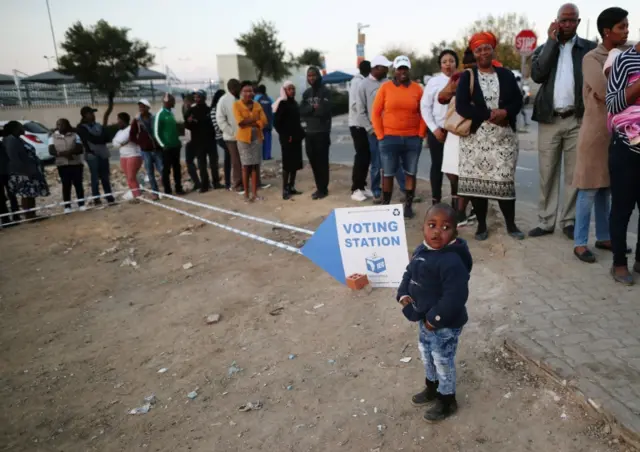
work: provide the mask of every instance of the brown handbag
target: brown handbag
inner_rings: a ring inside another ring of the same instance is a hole
[[[444,128],[449,132],[460,137],[470,136],[472,120],[464,118],[456,112],[456,99],[454,95],[451,100],[445,117]],[[474,83],[475,83],[473,70],[467,69],[470,74],[470,94],[473,95],[474,89]]]

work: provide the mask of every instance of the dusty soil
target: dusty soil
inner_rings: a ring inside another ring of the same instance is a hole
[[[475,246],[469,323],[464,331],[458,358],[459,414],[436,426],[422,422],[422,409],[411,407],[410,395],[421,389],[424,376],[416,345],[416,328],[405,321],[389,289],[352,293],[306,259],[147,204],[123,204],[110,208],[58,217],[0,232],[0,387],[2,402],[0,421],[0,449],[15,451],[126,451],[142,449],[160,451],[418,451],[624,451],[628,447],[614,443],[609,431],[560,388],[542,379],[501,348],[501,335],[516,318],[517,302],[501,289],[500,276],[484,262],[501,258],[494,248]],[[348,206],[349,169],[333,167],[330,198],[312,203],[310,171],[302,172],[298,186],[306,193],[290,202],[281,201],[277,187],[266,190],[267,201],[248,206],[235,194],[219,191],[189,198],[313,229],[335,207]],[[189,212],[298,246],[305,236],[165,200]],[[157,400],[147,414],[128,414],[153,393]],[[410,246],[420,243],[419,219],[407,224]],[[260,411],[239,412],[240,405],[261,401]],[[206,325],[205,315],[220,314],[220,323]],[[404,356],[414,358],[407,365],[399,361]],[[418,205],[418,219],[427,205]],[[490,246],[502,246],[500,236]],[[128,258],[138,266],[122,265]]]

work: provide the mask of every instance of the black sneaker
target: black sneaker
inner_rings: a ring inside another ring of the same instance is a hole
[[[535,238],[540,237],[547,235],[553,234],[553,230],[547,230],[541,228],[541,227],[537,227],[528,232],[529,237]]]
[[[574,236],[575,227],[572,225],[570,225],[563,228],[563,232],[566,237],[571,240],[574,240],[575,237]]]
[[[175,191],[176,195],[183,196],[181,195],[186,195],[186,192],[181,188],[177,188]]]
[[[477,219],[477,216],[474,209],[472,208],[469,215],[468,216],[467,218],[469,222],[474,221]]]
[[[296,190],[295,186],[290,186],[288,192],[289,190],[289,194],[293,196],[297,195],[301,195],[303,193],[297,190]]]
[[[319,200],[324,198],[328,196],[328,193],[323,193],[319,191],[315,191],[311,196],[313,200]]]
[[[435,401],[422,417],[427,422],[432,423],[441,421],[455,414],[457,410],[457,402],[455,398],[455,394],[447,395],[443,395],[438,393]]]
[[[405,205],[404,208],[404,218],[406,219],[410,219],[414,218],[415,214],[413,210],[411,205]]]
[[[437,392],[438,382],[436,381],[435,383],[428,380],[425,380],[426,385],[423,391],[419,393],[412,396],[411,403],[415,406],[423,406],[431,403],[436,400],[437,396]]]
[[[468,225],[469,221],[469,219],[463,211],[457,211],[456,213],[457,225],[459,228]]]
[[[282,193],[282,199],[285,200],[289,200],[291,198],[291,194],[289,190],[288,189],[284,189]]]

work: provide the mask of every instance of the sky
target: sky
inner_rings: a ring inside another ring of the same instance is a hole
[[[131,28],[130,36],[147,41],[156,55],[157,70],[166,64],[181,80],[198,81],[217,77],[216,54],[241,53],[234,39],[250,28],[252,23],[262,19],[274,22],[287,51],[299,54],[306,46],[324,51],[328,70],[354,70],[356,59],[357,22],[369,25],[366,30],[366,57],[370,58],[393,46],[401,46],[415,50],[419,54],[428,52],[433,43],[461,38],[463,30],[476,20],[491,14],[498,15],[511,12],[526,16],[533,24],[541,42],[545,40],[547,29],[562,2],[551,0],[522,1],[510,3],[496,0],[465,0],[410,3],[403,5],[391,3],[387,0],[326,0],[322,2],[286,2],[282,0],[257,1],[193,0],[178,1],[166,0],[49,0],[57,43],[63,41],[65,30],[77,20],[88,26],[103,18],[113,25]],[[0,0],[0,15],[3,19],[0,34],[0,73],[11,74],[14,69],[30,75],[46,71],[49,63],[55,68],[55,60],[43,58],[55,55],[45,0]],[[578,0],[582,21],[578,33],[586,36],[588,23],[591,37],[596,35],[596,18],[604,7],[617,6],[628,9],[632,31],[629,39],[640,40],[640,0],[623,0],[611,5],[595,0]]]

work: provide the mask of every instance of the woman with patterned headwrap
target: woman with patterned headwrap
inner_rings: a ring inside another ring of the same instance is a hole
[[[471,134],[460,138],[458,195],[470,198],[477,216],[478,228],[475,236],[478,241],[488,239],[487,216],[489,199],[497,199],[503,213],[509,235],[519,240],[523,239],[524,235],[515,224],[515,173],[518,154],[518,140],[516,134],[516,119],[522,107],[522,99],[516,79],[511,71],[503,68],[494,59],[494,50],[497,44],[497,38],[491,32],[481,32],[473,35],[469,43],[476,59],[477,66],[470,72],[466,70],[460,78],[456,92],[456,111],[463,117],[472,120]],[[473,73],[473,92],[470,88]]]

